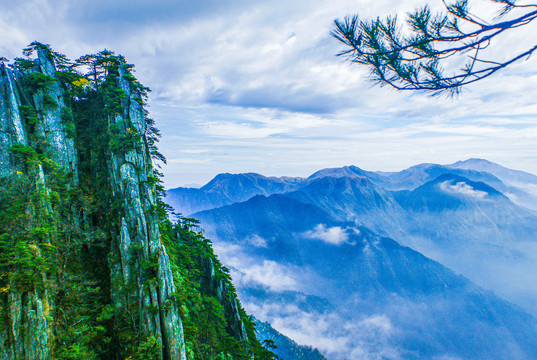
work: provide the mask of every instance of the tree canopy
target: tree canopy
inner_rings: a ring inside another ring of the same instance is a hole
[[[346,56],[351,62],[368,65],[373,80],[382,85],[389,85],[399,90],[421,90],[430,91],[436,94],[447,92],[452,95],[460,92],[461,87],[490,76],[517,61],[528,58],[537,48],[537,43],[518,53],[511,54],[505,59],[497,59],[488,49],[499,36],[509,31],[530,24],[537,16],[537,4],[517,4],[515,0],[488,0],[499,7],[497,15],[490,23],[471,11],[468,0],[457,0],[452,4],[442,1],[448,13],[433,13],[428,5],[408,14],[405,27],[396,16],[363,21],[356,15],[335,20],[331,35],[348,47],[337,55]],[[458,71],[446,71],[446,64],[454,56],[463,57],[464,64]],[[529,34],[527,38],[532,39],[533,34]]]

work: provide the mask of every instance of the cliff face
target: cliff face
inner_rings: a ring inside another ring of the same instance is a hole
[[[34,72],[48,76],[50,86],[47,90],[40,88],[33,92],[18,82],[22,74],[7,68],[3,64],[0,68],[0,125],[2,130],[0,141],[0,175],[4,176],[27,173],[29,177],[43,197],[44,209],[51,210],[47,196],[46,179],[41,163],[25,164],[17,160],[10,151],[15,144],[26,148],[29,144],[28,126],[21,115],[21,107],[26,110],[30,108],[34,110],[34,131],[40,142],[39,146],[51,159],[70,172],[72,183],[76,183],[76,152],[72,138],[68,139],[59,114],[64,105],[61,91],[50,55],[39,49]],[[8,277],[2,292],[8,297],[4,307],[6,331],[0,332],[0,352],[2,359],[49,359],[51,351],[52,318],[49,310],[53,305],[46,287],[21,290],[19,285],[15,284],[11,277]],[[56,101],[45,106],[44,101],[45,94]],[[38,274],[44,282],[47,278],[47,273]],[[35,254],[36,259],[42,257],[38,248]],[[47,236],[43,241],[50,245],[51,238]],[[32,211],[29,206],[28,211]]]
[[[143,99],[147,90],[137,82],[123,58],[106,51],[79,59],[76,65],[89,67],[89,74],[82,75],[62,56],[45,45],[34,43],[26,52],[38,54],[36,58],[17,59],[14,66],[0,65],[0,311],[0,359],[140,359],[144,358],[177,359],[200,359],[216,356],[268,357],[255,338],[228,278],[224,276],[208,242],[189,228],[186,223],[174,225],[167,218],[167,211],[158,194],[158,176],[153,167],[152,158],[156,153],[154,142],[157,134],[143,107]],[[199,335],[201,327],[214,328],[216,333],[205,339]],[[214,323],[205,313],[221,316],[221,326]],[[197,261],[190,262],[199,244],[203,244],[204,253],[196,254]],[[186,343],[183,321],[188,323]]]
[[[27,145],[27,141],[19,110],[20,96],[15,81],[13,72],[2,65],[0,68],[0,175],[4,176],[15,170],[16,166],[12,161],[8,150],[12,145],[17,144]]]
[[[122,203],[119,222],[120,226],[119,236],[114,239],[109,261],[112,281],[112,299],[118,311],[131,308],[140,311],[141,325],[144,332],[157,335],[161,340],[166,359],[174,359],[185,358],[185,354],[182,324],[176,304],[170,301],[175,289],[168,256],[160,240],[158,220],[152,210],[157,204],[154,184],[149,182],[149,177],[154,176],[148,149],[146,143],[125,151],[110,152],[108,162],[109,172],[114,194]],[[116,125],[120,132],[134,132],[145,135],[146,127],[144,112],[141,105],[134,98],[140,94],[132,93],[129,82],[124,78],[125,72],[120,66],[118,73],[118,85],[125,94],[121,101],[122,112],[111,119],[111,123]],[[153,261],[155,283],[151,281],[149,272],[143,265]]]
[[[240,307],[233,289],[230,288],[230,284],[216,275],[216,268],[214,262],[210,257],[206,259],[202,259],[202,261],[206,261],[207,267],[205,270],[206,276],[204,280],[206,281],[205,288],[208,289],[208,294],[214,296],[222,305],[223,303],[225,313],[228,320],[228,325],[236,338],[241,341],[248,341],[248,335],[244,324],[241,320],[240,311]]]

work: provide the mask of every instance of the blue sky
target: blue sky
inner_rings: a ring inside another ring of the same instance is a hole
[[[137,67],[137,78],[152,89],[149,111],[163,133],[160,149],[170,161],[164,168],[167,187],[206,182],[219,172],[258,172],[267,175],[306,176],[321,168],[354,164],[368,170],[399,170],[421,162],[449,163],[473,157],[485,158],[509,167],[537,173],[537,64],[534,57],[519,63],[493,77],[470,86],[456,100],[375,87],[368,81],[367,70],[335,56],[342,48],[329,34],[334,18],[354,13],[364,17],[406,13],[425,1],[367,0],[275,0],[271,1],[239,0],[159,1],[49,0],[0,0],[0,54],[9,58],[20,56],[22,48],[34,40],[51,44],[54,49],[72,58],[107,48],[122,54]],[[489,51],[500,58],[533,45],[536,23],[500,39]],[[489,12],[491,1],[473,0],[477,13]],[[440,8],[441,0],[428,0],[431,6]]]

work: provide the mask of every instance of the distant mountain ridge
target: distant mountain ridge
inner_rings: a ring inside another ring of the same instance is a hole
[[[178,187],[168,190],[166,201],[178,211],[186,215],[190,215],[198,211],[207,210],[241,201],[245,201],[256,195],[262,195],[267,196],[297,190],[315,180],[326,177],[363,177],[386,190],[412,190],[444,174],[449,173],[461,176],[473,181],[480,181],[487,184],[508,196],[514,202],[537,212],[537,176],[521,171],[508,169],[483,159],[470,159],[447,165],[441,165],[429,163],[420,164],[398,172],[376,172],[363,170],[355,166],[347,166],[339,168],[331,168],[319,170],[307,178],[293,177],[268,177],[254,173],[231,174],[227,173],[218,175],[205,185],[199,188]]]
[[[186,215],[189,215],[195,212],[214,208],[231,204],[235,202],[245,201],[256,195],[263,195],[267,196],[272,194],[283,193],[292,189],[303,180],[302,178],[282,177],[278,178],[274,177],[266,177],[262,175],[254,173],[234,174],[225,173],[227,174],[219,174],[208,183],[200,188],[179,188],[171,189],[167,191],[166,201],[178,211]]]
[[[473,158],[463,161],[459,161],[453,164],[449,165],[450,167],[464,169],[469,169],[488,172],[496,176],[506,183],[528,183],[537,184],[537,176],[523,171],[509,169],[498,164],[482,159]]]
[[[526,207],[537,212],[537,176],[523,171],[509,169],[495,163],[482,159],[469,159],[469,160],[457,162],[449,166],[454,168],[465,169],[473,169],[481,172],[485,171],[495,176],[508,186],[507,190],[501,189],[497,189],[507,194],[512,201],[519,205]]]
[[[217,252],[234,270],[233,278],[239,279],[237,288],[246,307],[255,315],[301,343],[314,344],[330,358],[348,356],[350,347],[357,349],[350,358],[414,359],[441,357],[463,359],[530,359],[536,356],[533,339],[521,340],[517,334],[533,334],[536,328],[535,318],[509,303],[452,272],[446,266],[523,307],[527,311],[537,315],[537,290],[531,285],[537,277],[537,217],[534,212],[515,203],[531,203],[531,193],[524,190],[526,184],[530,190],[534,176],[510,172],[489,162],[473,160],[449,165],[421,164],[397,173],[368,172],[354,166],[320,170],[307,178],[288,181],[258,178],[251,174],[226,174],[227,179],[209,187],[213,194],[223,194],[228,204],[207,209],[193,214],[215,241]],[[297,289],[303,293],[324,298],[336,307],[321,312],[298,304],[301,296],[281,298],[281,290]],[[480,333],[479,339],[457,327],[457,323],[474,324],[473,334]],[[313,334],[309,328],[319,330],[325,340],[320,346],[311,341]],[[232,202],[230,195],[242,191],[244,200]],[[360,332],[347,321],[360,325],[372,332]],[[401,317],[401,312],[415,312],[410,318]],[[234,183],[243,184],[232,190],[224,187]],[[510,349],[500,346],[503,339],[512,345]],[[413,338],[393,334],[399,332],[413,334]],[[479,170],[469,168],[474,163],[480,164]],[[519,183],[507,182],[515,177]]]
[[[467,178],[473,181],[480,181],[488,184],[501,190],[506,189],[506,185],[502,183],[502,181],[493,175],[487,172],[470,169],[463,169],[453,168],[447,165],[425,164],[421,164],[409,168],[400,172],[394,173],[386,173],[386,177],[391,180],[384,185],[391,190],[413,190],[413,189],[435,179],[440,176],[446,174],[452,174]]]

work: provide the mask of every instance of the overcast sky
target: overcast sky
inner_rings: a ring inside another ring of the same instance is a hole
[[[418,93],[399,93],[392,89],[373,87],[367,76],[367,70],[335,56],[342,48],[329,34],[334,18],[354,13],[366,18],[409,11],[426,2],[438,8],[441,0],[275,0],[271,1],[243,0],[163,0],[145,1],[123,0],[0,0],[0,55],[12,59],[21,55],[21,49],[34,40],[51,44],[54,49],[73,59],[106,48],[121,54],[137,66],[136,76],[152,90],[149,109],[163,133],[160,149],[169,160],[164,170],[167,187],[206,182],[220,172],[257,172],[267,175],[307,176],[319,169],[353,164],[368,170],[399,170],[421,162],[450,163],[472,157],[485,158],[511,168],[537,173],[537,64],[535,57],[516,64],[505,71],[469,87],[458,98],[432,97]],[[503,38],[490,50],[500,58],[534,44],[536,29],[535,24]],[[473,0],[482,10],[487,2]]]

